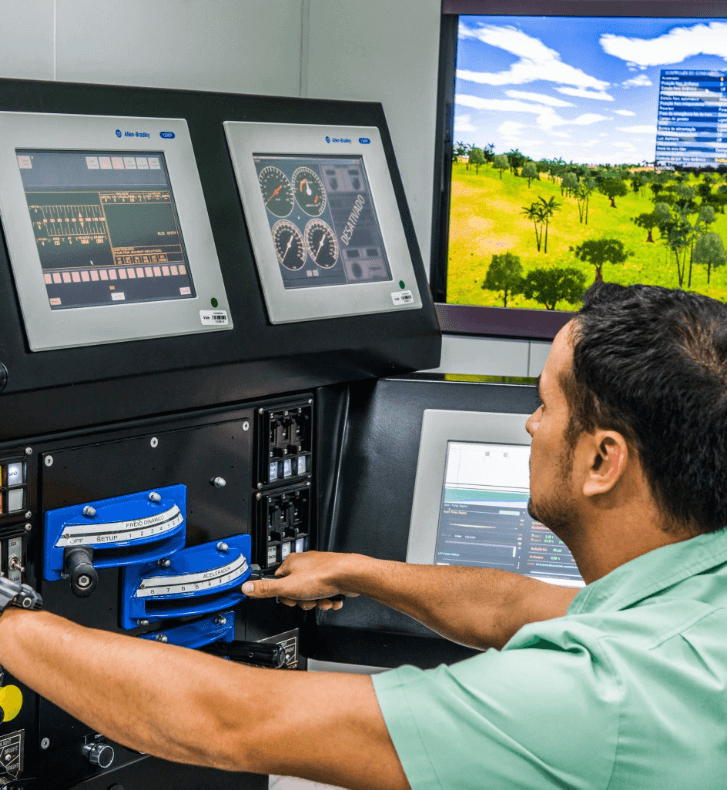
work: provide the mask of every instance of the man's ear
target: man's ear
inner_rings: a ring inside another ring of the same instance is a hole
[[[629,459],[629,448],[623,436],[615,431],[596,430],[593,434],[585,434],[585,461],[588,465],[583,478],[583,495],[588,496],[594,496],[607,493],[613,489],[622,476]]]

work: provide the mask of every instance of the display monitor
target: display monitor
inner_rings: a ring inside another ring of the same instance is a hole
[[[225,122],[225,129],[271,323],[282,323],[422,307],[413,267],[378,129],[370,127],[327,127],[311,125]]]
[[[232,328],[229,309],[188,129],[184,120],[10,113],[0,113],[0,210],[31,349],[35,351]]]
[[[473,412],[426,410],[424,416],[406,561],[421,564],[458,565],[505,570],[563,586],[581,587],[583,581],[572,554],[560,538],[528,513],[530,448],[528,435],[524,427],[528,416]]]

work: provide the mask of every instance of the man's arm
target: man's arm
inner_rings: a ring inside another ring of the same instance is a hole
[[[226,770],[292,775],[359,790],[407,790],[409,786],[387,730],[369,677],[343,674],[317,674],[246,667],[188,649],[85,628],[46,612],[33,612],[10,608],[0,618],[0,663],[17,678],[100,733],[134,749],[179,762],[210,766]]]
[[[427,566],[373,559],[363,555],[311,551],[289,556],[276,572],[280,578],[246,582],[242,590],[251,597],[280,597],[283,603],[309,609],[317,605],[323,608],[338,608],[337,604],[331,604],[330,597],[340,594],[364,595],[410,616],[450,640],[479,649],[502,646],[525,624],[563,616],[578,590],[552,585],[510,572],[457,566]]]

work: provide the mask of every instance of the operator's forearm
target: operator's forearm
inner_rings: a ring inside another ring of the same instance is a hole
[[[578,590],[559,587],[506,571],[455,566],[429,566],[379,560],[361,555],[340,555],[340,588],[364,595],[408,615],[449,639],[475,648],[502,647],[524,624],[563,616]]]

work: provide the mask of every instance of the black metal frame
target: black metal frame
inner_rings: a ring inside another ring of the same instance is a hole
[[[506,0],[442,0],[434,177],[433,214],[431,249],[430,284],[442,331],[446,333],[530,339],[552,339],[558,331],[573,315],[569,312],[447,304],[446,294],[448,258],[452,157],[454,93],[459,14],[558,16],[584,16],[727,17],[727,0]]]

